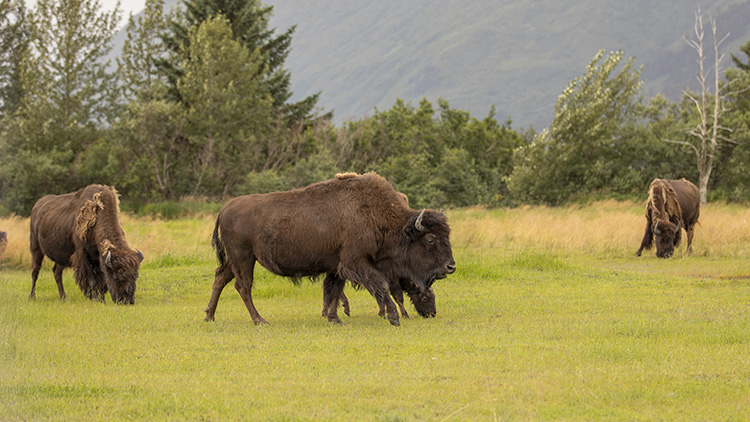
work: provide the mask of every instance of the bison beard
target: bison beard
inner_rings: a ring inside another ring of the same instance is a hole
[[[651,184],[649,190],[649,198],[647,203],[645,215],[647,222],[643,239],[635,256],[640,256],[643,249],[650,249],[654,241],[656,242],[656,256],[662,258],[668,258],[672,256],[675,248],[681,242],[681,229],[684,228],[687,234],[687,253],[692,253],[692,241],[694,233],[694,228],[700,213],[700,204],[699,191],[695,185],[683,178],[678,180],[655,179]]]
[[[53,272],[61,300],[66,297],[62,282],[62,272],[65,267],[74,267],[76,283],[88,298],[103,301],[108,291],[115,303],[132,304],[140,265],[144,254],[129,247],[119,221],[119,205],[116,191],[108,186],[91,185],[76,192],[63,195],[47,195],[37,201],[32,210],[30,221],[30,243],[32,262],[32,285],[29,298],[34,300],[36,283],[43,259],[47,255],[54,263]]]
[[[212,241],[220,264],[216,270],[212,293],[206,312],[206,321],[214,320],[216,307],[222,290],[232,279],[255,324],[267,323],[258,313],[252,301],[253,270],[256,261],[273,273],[296,280],[302,277],[312,277],[325,273],[327,277],[323,314],[332,322],[340,323],[337,313],[337,305],[346,281],[350,280],[368,290],[393,325],[399,325],[398,311],[390,296],[389,280],[410,279],[422,293],[428,291],[432,282],[454,272],[455,266],[449,240],[449,228],[444,214],[432,211],[419,212],[408,207],[387,181],[374,173],[333,179],[290,191],[238,197],[226,203],[218,215]]]

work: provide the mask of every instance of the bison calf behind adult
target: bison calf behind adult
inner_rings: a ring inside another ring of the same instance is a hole
[[[237,197],[227,202],[218,214],[213,235],[213,243],[219,262],[215,275],[211,298],[206,311],[206,321],[213,320],[219,298],[223,289],[232,279],[255,324],[268,323],[258,313],[252,301],[253,272],[256,261],[273,273],[297,280],[326,273],[326,290],[323,313],[331,321],[340,323],[337,313],[337,305],[346,281],[351,280],[370,291],[392,325],[399,325],[398,310],[390,297],[389,280],[408,279],[415,283],[421,292],[427,292],[434,281],[454,272],[456,268],[449,239],[450,230],[444,214],[433,211],[412,210],[385,179],[373,173],[348,177],[336,178],[291,191]]]
[[[91,185],[76,192],[62,195],[47,195],[38,200],[32,210],[30,218],[30,242],[32,265],[32,283],[30,299],[34,299],[36,282],[45,255],[54,262],[53,272],[61,300],[66,297],[62,282],[62,272],[65,267],[74,267],[76,283],[89,299],[103,300],[108,290],[115,303],[133,304],[140,264],[144,258],[142,253],[129,247],[119,220],[119,204],[116,191],[109,186]]]

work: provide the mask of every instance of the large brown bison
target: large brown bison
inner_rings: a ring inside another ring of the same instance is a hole
[[[685,179],[677,180],[655,179],[651,184],[649,190],[649,197],[646,208],[645,216],[647,220],[644,236],[635,256],[640,256],[643,249],[650,249],[654,240],[656,241],[656,256],[662,258],[670,258],[674,252],[674,247],[679,245],[681,238],[681,228],[684,228],[687,234],[687,252],[692,253],[691,245],[694,233],[694,228],[700,213],[700,199],[697,187]]]
[[[256,261],[273,273],[296,280],[325,273],[327,278],[324,307],[329,320],[338,324],[337,305],[346,281],[350,280],[368,290],[375,298],[380,308],[384,308],[389,322],[399,326],[398,310],[390,297],[389,280],[409,279],[416,284],[421,292],[426,292],[434,281],[454,272],[456,268],[449,240],[449,227],[444,214],[433,211],[418,211],[407,207],[392,186],[383,178],[372,172],[365,175],[333,179],[290,191],[237,197],[226,203],[219,213],[213,234],[213,242],[220,265],[216,270],[211,298],[206,311],[206,321],[213,320],[221,291],[232,279],[255,324],[267,323],[257,312],[252,299],[253,272]]]
[[[76,192],[62,195],[47,195],[38,200],[32,210],[30,220],[30,243],[32,262],[32,283],[30,299],[34,299],[36,283],[41,265],[46,254],[54,263],[53,271],[61,300],[66,297],[62,281],[62,274],[65,267],[73,267],[76,283],[88,298],[103,301],[108,290],[115,303],[133,304],[140,264],[144,258],[142,253],[129,247],[119,221],[119,204],[117,194],[112,187],[97,185],[91,185]]]
[[[398,306],[401,312],[402,318],[410,318],[404,306],[404,301],[403,292],[405,291],[419,314],[424,317],[434,317],[436,314],[436,304],[434,291],[431,286],[427,291],[422,292],[416,284],[406,279],[401,279],[397,280],[389,280],[389,287],[392,298]],[[331,299],[327,296],[335,279],[333,275],[328,275],[324,281],[324,306],[322,312],[322,317],[327,317],[328,311],[327,307]],[[342,305],[346,315],[350,315],[350,308],[348,299],[342,290],[339,300]],[[347,173],[339,173],[334,176],[338,179],[343,179],[360,176],[359,174],[349,172]],[[397,193],[403,204],[407,207],[409,206],[408,196],[398,191]],[[381,307],[379,310],[379,315],[385,318],[385,309]],[[356,288],[359,285],[354,284]]]

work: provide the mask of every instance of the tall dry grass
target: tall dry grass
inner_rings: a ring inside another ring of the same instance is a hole
[[[449,213],[453,247],[478,248],[499,248],[513,250],[540,249],[568,253],[582,253],[608,256],[633,254],[639,246],[645,229],[645,204],[628,201],[607,200],[585,205],[575,205],[553,208],[540,206],[490,210],[479,208],[455,210]],[[736,205],[718,204],[708,204],[701,212],[693,243],[693,253],[697,255],[750,257],[750,208]],[[683,243],[676,254],[684,253],[686,236],[683,231]]]
[[[531,206],[499,209],[469,208],[448,211],[454,248],[497,248],[512,252],[533,249],[572,254],[580,253],[601,256],[630,256],[638,249],[645,228],[644,203],[608,200],[585,205],[572,205],[564,207]],[[161,266],[182,265],[192,262],[213,262],[214,255],[209,244],[215,217],[210,215],[164,221],[147,217],[134,217],[123,213],[121,220],[128,240],[132,246],[141,250],[147,258],[144,265]],[[750,208],[732,204],[717,203],[708,205],[702,209],[693,244],[694,255],[705,256],[750,257]],[[0,230],[8,232],[8,245],[4,254],[0,259],[0,265],[8,267],[26,267],[30,266],[29,239],[29,219],[14,217],[0,218]],[[675,255],[685,254],[684,241]]]

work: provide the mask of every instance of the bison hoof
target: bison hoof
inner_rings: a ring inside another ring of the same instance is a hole
[[[345,307],[344,312],[347,316],[348,317],[350,317],[350,311],[347,307],[346,309]]]
[[[343,323],[340,319],[336,318],[337,319],[329,319],[328,321],[333,324],[335,325],[339,325],[339,326],[343,325]]]
[[[211,322],[215,320],[213,316],[206,316],[204,319],[205,322]]]
[[[397,319],[389,319],[389,322],[394,326],[400,326],[400,321]]]
[[[265,319],[261,318],[260,318],[256,321],[254,321],[254,324],[257,325],[270,325]]]

